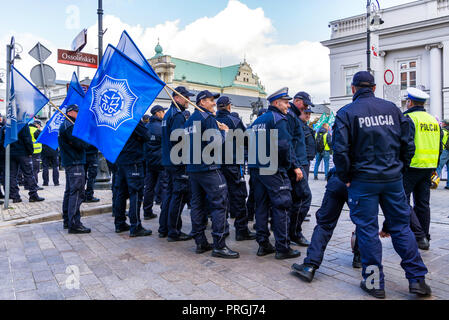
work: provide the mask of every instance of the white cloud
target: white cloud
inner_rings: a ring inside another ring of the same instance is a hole
[[[122,32],[125,28],[148,59],[154,55],[154,48],[159,37],[165,53],[180,58],[216,65],[225,66],[241,62],[245,56],[266,87],[268,93],[285,86],[289,87],[292,94],[300,90],[308,91],[318,103],[329,97],[329,66],[328,49],[317,42],[309,42],[305,41],[294,44],[277,44],[274,38],[276,31],[271,20],[265,14],[262,8],[250,9],[244,4],[237,0],[229,0],[227,7],[213,17],[203,17],[181,28],[179,20],[167,21],[163,24],[150,27],[128,24],[122,21],[117,17],[109,15],[104,16],[104,27],[108,29],[104,39],[105,47],[109,43],[116,45]],[[42,39],[41,42],[55,53],[49,63],[57,69],[58,79],[69,79],[74,68],[56,64],[56,48],[49,42]],[[84,51],[89,52],[96,52],[97,44],[97,24],[88,28],[88,45]],[[27,51],[40,39],[30,35],[19,35],[21,42],[29,44]],[[33,59],[29,58],[24,64],[24,69],[29,68],[34,64]],[[92,75],[91,71],[83,69],[82,76]]]

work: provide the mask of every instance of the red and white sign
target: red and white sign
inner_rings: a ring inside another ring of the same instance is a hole
[[[98,68],[98,56],[96,55],[66,50],[58,49],[58,63],[91,68]]]
[[[387,69],[384,74],[384,80],[387,85],[392,85],[394,81],[394,73],[391,71],[393,70]]]

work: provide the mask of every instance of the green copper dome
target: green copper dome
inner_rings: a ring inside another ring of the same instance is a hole
[[[163,56],[163,49],[159,43],[159,41],[155,48],[156,55],[154,56],[157,57]]]

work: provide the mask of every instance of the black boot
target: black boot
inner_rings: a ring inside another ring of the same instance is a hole
[[[412,293],[416,294],[421,297],[426,297],[431,296],[432,292],[431,289],[426,283],[424,279],[421,279],[421,280],[410,282],[409,286],[409,290],[411,294]]]
[[[360,285],[361,288],[370,295],[378,299],[385,299],[385,290],[383,289],[378,289],[372,288],[374,289],[368,289],[366,285],[365,281],[362,281]]]
[[[424,250],[426,251],[430,249],[430,244],[428,239],[427,238],[423,238],[417,241],[419,249]]]
[[[257,254],[257,256],[261,257],[264,256],[272,254],[276,252],[276,251],[274,247],[271,243],[267,242],[268,243],[260,244]]]
[[[226,246],[224,248],[218,249],[214,249],[212,252],[212,256],[217,258],[230,259],[237,259],[240,257],[238,252],[236,252],[230,249]]]
[[[352,266],[354,267],[352,268],[358,269],[362,268],[361,258],[360,253],[356,253],[358,252],[354,253]]]
[[[297,264],[293,264],[292,266],[292,270],[295,271],[302,280],[311,283],[314,278],[315,273],[317,269],[317,268],[311,265],[304,264],[300,265]]]

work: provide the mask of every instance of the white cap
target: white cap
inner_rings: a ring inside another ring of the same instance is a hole
[[[430,98],[430,96],[425,92],[419,89],[415,88],[408,88],[407,91],[408,95],[408,99],[415,101],[425,102],[426,100]]]

